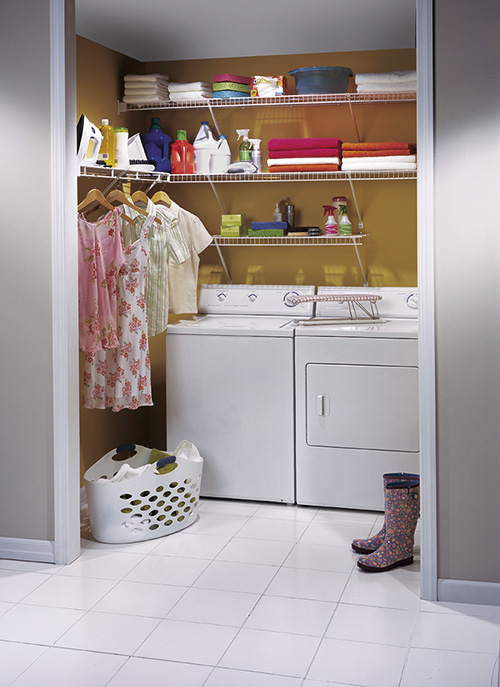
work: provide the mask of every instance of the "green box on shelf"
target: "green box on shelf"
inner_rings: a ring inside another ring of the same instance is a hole
[[[255,237],[284,237],[284,229],[268,229],[256,230],[248,229],[248,236]]]
[[[220,230],[221,236],[226,237],[238,237],[247,235],[247,229],[246,225],[221,225]]]

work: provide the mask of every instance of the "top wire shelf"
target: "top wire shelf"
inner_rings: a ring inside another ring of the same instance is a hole
[[[364,104],[402,102],[416,102],[416,91],[404,92],[347,93],[304,95],[288,95],[268,97],[218,98],[172,101],[174,100],[159,100],[133,104],[119,101],[118,106],[118,112],[142,110],[181,109],[197,109],[204,108],[215,109],[239,107],[275,107],[306,106],[339,104]]]

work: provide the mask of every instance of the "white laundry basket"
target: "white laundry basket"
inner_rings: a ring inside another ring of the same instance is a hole
[[[84,476],[92,534],[97,541],[108,543],[125,543],[156,538],[179,531],[193,523],[197,518],[203,461],[195,446],[184,440],[173,453],[175,457],[174,469],[164,474],[159,474],[155,464],[149,464],[152,449],[133,444],[126,444],[113,449],[87,470]],[[112,481],[121,467],[126,464],[132,468],[131,474],[141,467],[141,474],[122,481]]]

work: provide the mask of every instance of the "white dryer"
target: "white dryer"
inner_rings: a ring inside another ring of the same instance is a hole
[[[346,306],[328,302],[317,303],[315,319],[297,326],[295,334],[296,408],[296,484],[297,504],[375,510],[383,509],[382,475],[386,472],[404,471],[419,473],[418,390],[417,348],[418,344],[417,289],[381,288],[348,288],[320,287],[317,296],[347,293],[375,294],[383,297],[378,303],[380,321],[337,324],[328,319],[348,317]]]
[[[314,286],[289,286],[203,285],[199,300],[199,315],[168,326],[166,340],[167,364],[167,445],[173,447],[185,438],[196,445],[205,461],[201,487],[201,496],[294,503],[295,499],[294,434],[294,318],[311,317],[313,304],[293,305],[288,302],[289,294],[314,294]]]

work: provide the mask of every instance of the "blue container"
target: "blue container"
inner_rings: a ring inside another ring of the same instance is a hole
[[[347,92],[349,79],[354,74],[350,68],[340,67],[305,67],[292,70],[288,73],[295,78],[296,90],[299,95],[341,93]]]
[[[162,132],[159,118],[153,117],[151,121],[151,127],[149,132],[145,134],[141,134],[141,140],[148,159],[156,162],[155,172],[170,172],[171,166],[169,152],[169,147],[171,139],[168,135]]]

